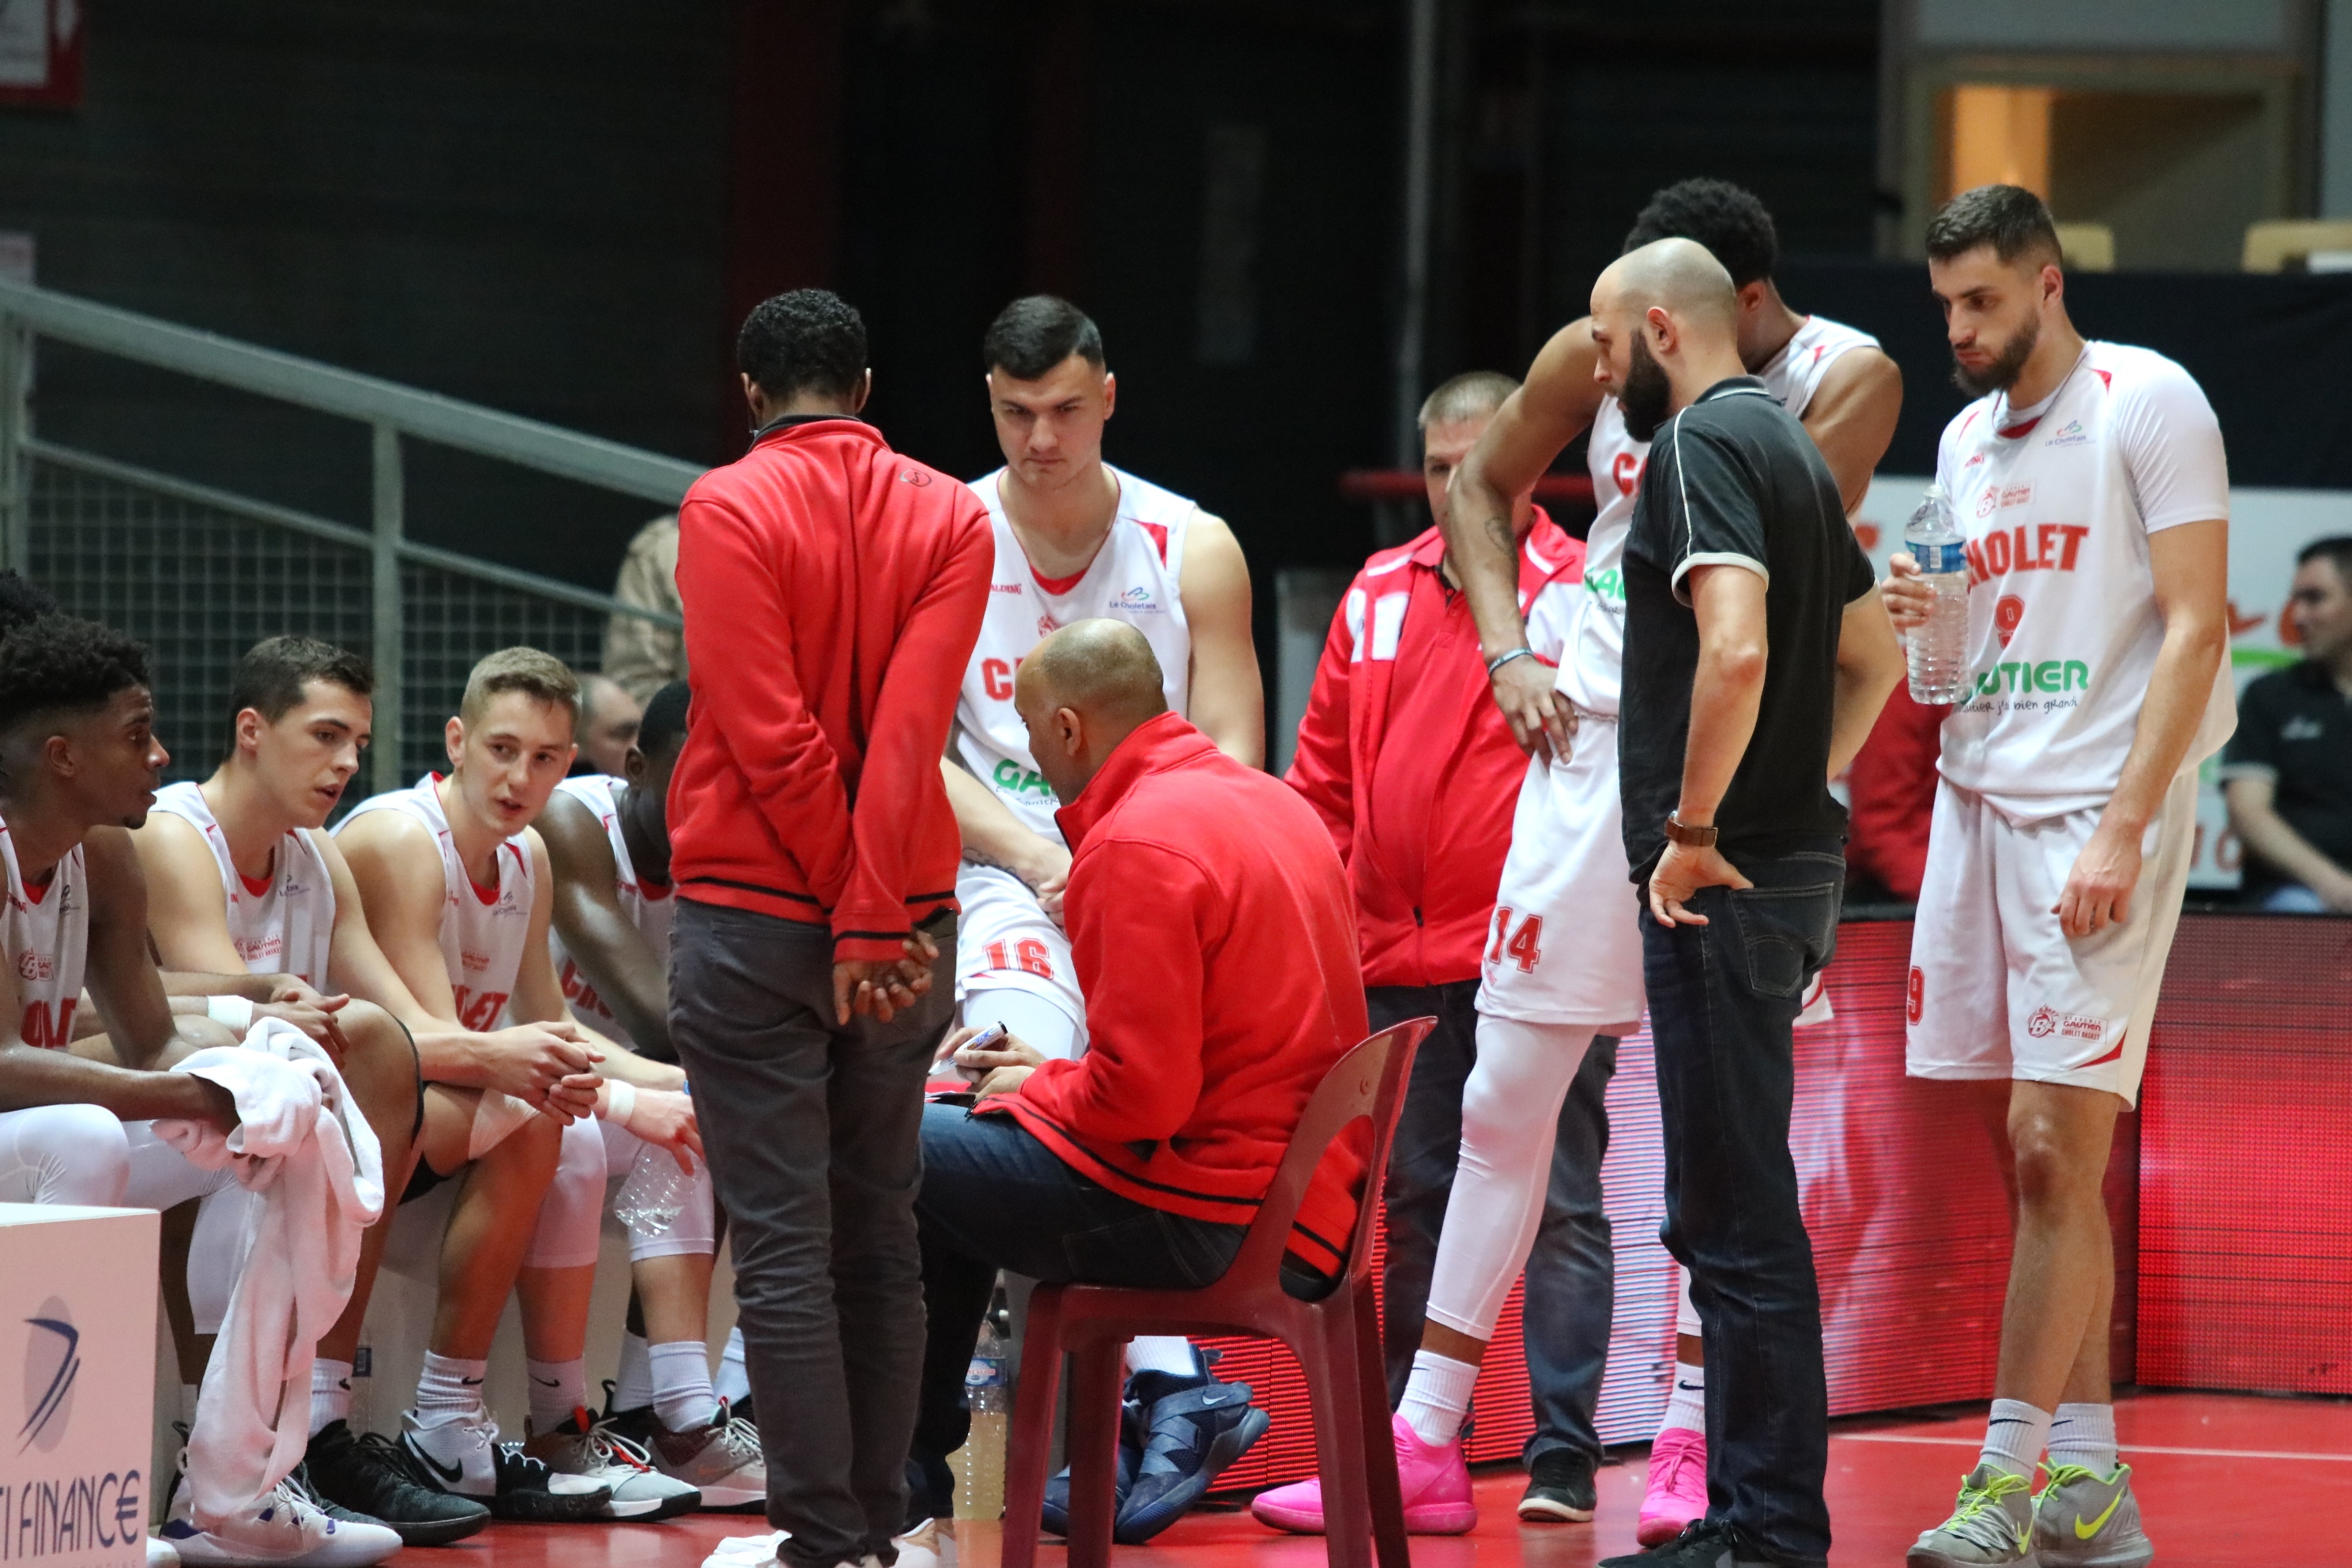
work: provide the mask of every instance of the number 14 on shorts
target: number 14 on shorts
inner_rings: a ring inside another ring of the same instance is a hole
[[[1494,912],[1492,942],[1484,961],[1490,964],[1500,964],[1507,959],[1515,961],[1522,973],[1533,973],[1541,959],[1540,943],[1542,939],[1543,917],[1538,914],[1526,915],[1513,930],[1514,911],[1507,907],[1498,906]]]

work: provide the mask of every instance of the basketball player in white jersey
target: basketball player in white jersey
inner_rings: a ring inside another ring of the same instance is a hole
[[[550,947],[564,995],[579,1017],[649,1058],[676,1060],[667,1025],[672,894],[666,796],[686,736],[689,687],[679,679],[653,693],[625,754],[622,775],[574,775],[560,783],[536,825],[547,848],[551,874]],[[693,1211],[655,1234],[630,1230],[635,1282],[616,1384],[604,1419],[609,1429],[641,1447],[662,1471],[696,1488],[707,1508],[739,1507],[765,1500],[767,1468],[755,1428],[713,1389],[705,1337],[715,1248],[715,1214],[707,1186],[697,1186]],[[645,1145],[608,1124],[604,1128],[612,1175],[628,1176]],[[740,1369],[740,1333],[731,1341],[732,1364]]]
[[[183,1160],[177,1172],[146,1150],[133,1179],[132,1144],[156,1145],[150,1118],[194,1119],[228,1133],[238,1122],[226,1089],[183,1073],[152,1070],[197,1047],[235,1044],[229,1028],[201,1015],[175,1019],[147,944],[145,886],[127,833],[145,818],[168,755],[155,737],[143,648],[110,628],[57,614],[23,615],[47,599],[8,574],[0,590],[0,868],[5,868],[5,910],[0,910],[0,1182],[16,1200],[163,1206],[202,1188],[205,1174]],[[400,1537],[374,1522],[331,1516],[291,1478],[263,1496],[219,1536],[196,1525],[191,1514],[192,1488],[175,1488],[163,1537],[172,1549],[150,1558],[212,1565],[267,1562],[312,1568],[362,1568],[398,1551]],[[106,1028],[66,1047],[85,986]],[[412,1078],[393,1114],[370,1113],[404,1137],[415,1094]],[[178,1184],[168,1197],[141,1188]]]
[[[1539,1214],[1559,1104],[1593,1035],[1633,1035],[1644,1007],[1638,926],[1592,913],[1622,908],[1628,874],[1621,830],[1615,736],[1624,612],[1622,559],[1651,430],[1634,428],[1598,376],[1606,369],[1583,319],[1557,332],[1454,479],[1446,544],[1472,604],[1498,707],[1531,756],[1501,885],[1479,1002],[1479,1058],[1465,1092],[1465,1142],[1434,1271],[1422,1351],[1401,1409],[1420,1446],[1400,1467],[1436,1494],[1469,1496],[1460,1479],[1459,1426],[1496,1319],[1528,1252]],[[1865,333],[1790,309],[1770,279],[1778,245],[1769,216],[1751,194],[1718,180],[1689,180],[1656,193],[1626,239],[1627,250],[1666,237],[1694,238],[1718,257],[1738,287],[1740,359],[1800,418],[1827,459],[1849,511],[1860,504],[1900,411],[1900,373]],[[1587,427],[1598,514],[1588,535],[1584,593],[1557,673],[1531,655],[1519,608],[1509,504]],[[1654,1451],[1639,1536],[1645,1544],[1669,1541],[1706,1509],[1703,1382],[1696,1320],[1685,1317],[1666,1425]]]
[[[547,850],[530,826],[572,761],[579,685],[560,661],[531,648],[509,648],[484,658],[471,672],[460,714],[446,729],[452,773],[362,803],[335,828],[383,955],[424,1008],[445,1024],[486,1030],[503,1019],[552,1025],[570,1021],[548,949]],[[509,1280],[500,1278],[441,1293],[433,1342],[401,1438],[421,1479],[524,1518],[551,1519],[570,1511],[566,1499],[610,1490],[591,1517],[659,1519],[697,1506],[698,1496],[592,1428],[583,1359],[605,1191],[606,1156],[597,1116],[673,1150],[681,1166],[699,1173],[700,1147],[680,1072],[584,1031],[604,1084],[586,1083],[595,1114],[580,1116],[580,1102],[551,1100],[543,1115],[565,1118],[556,1171],[538,1211],[510,1281],[521,1302],[532,1423],[526,1445],[500,1445],[478,1391]],[[475,1157],[541,1113],[507,1096],[483,1096],[457,1153]],[[431,1132],[419,1182],[446,1178]]]
[[[149,927],[169,985],[224,997],[320,994],[349,1043],[343,1068],[382,1057],[406,1084],[425,1083],[414,1150],[405,1127],[386,1148],[387,1189],[404,1191],[416,1153],[444,1171],[465,1165],[479,1099],[488,1089],[541,1107],[551,1099],[593,1113],[593,1050],[577,1026],[524,1025],[488,1034],[456,1028],[421,1005],[377,946],[344,854],[322,826],[358,769],[373,729],[372,675],[363,658],[311,639],[278,637],[249,649],[231,673],[229,749],[209,780],[165,786],[146,825],[133,835],[149,883]],[[359,1439],[348,1426],[351,1369],[392,1214],[367,1237],[352,1302],[320,1346],[313,1381],[307,1478],[321,1497],[392,1525],[409,1545],[445,1544],[477,1531],[491,1518],[486,1505],[419,1484],[388,1446]],[[539,1117],[481,1154],[445,1245],[444,1278],[454,1290],[481,1290],[500,1303],[551,1176],[561,1129]],[[190,1273],[200,1277],[214,1247],[204,1245],[216,1211],[209,1208]],[[216,1288],[198,1312],[198,1328],[212,1328],[226,1291]]]
[[[1229,755],[1254,768],[1264,765],[1264,694],[1251,627],[1251,588],[1244,556],[1226,524],[1192,501],[1108,464],[1101,456],[1104,427],[1115,411],[1117,389],[1096,323],[1065,300],[1038,294],[1012,301],[992,322],[982,343],[991,409],[1005,466],[971,485],[989,510],[997,545],[988,610],[962,685],[943,773],[963,843],[957,953],[961,1030],[950,1031],[940,1054],[947,1060],[972,1031],[996,1023],[1047,1057],[1075,1058],[1086,1048],[1085,1012],[1059,916],[1071,856],[1054,818],[1059,804],[1036,766],[1013,703],[1013,670],[1047,633],[1084,618],[1112,618],[1134,626],[1150,643],[1163,672],[1166,700]],[[1181,1337],[1139,1339],[1129,1349],[1129,1368],[1201,1383],[1197,1358]]]
[[[2069,319],[2053,223],[2040,198],[2017,186],[1987,185],[1957,195],[1927,225],[1929,268],[1963,387],[1979,396],[1946,427],[1936,476],[1966,537],[1969,664],[1974,689],[1943,721],[1937,791],[1907,986],[1908,1072],[1968,1084],[1979,1100],[2014,1202],[2016,1233],[1988,1436],[1949,1520],[1923,1535],[1907,1558],[1914,1568],[2037,1562],[2048,1568],[2136,1568],[2153,1557],[2116,1445],[2109,1376],[2114,1264],[2102,1187],[2116,1115],[2136,1102],[2154,1010],[2192,858],[2197,765],[2221,747],[2236,721],[2227,626],[2228,476],[2221,430],[2202,392],[2183,368],[2152,351],[2082,338]],[[1906,553],[1888,595],[1916,626],[1931,601]],[[2032,1499],[2032,1472],[2046,1446],[2045,1487]]]

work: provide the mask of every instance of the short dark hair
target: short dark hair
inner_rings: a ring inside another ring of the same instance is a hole
[[[1702,245],[1724,266],[1736,288],[1771,278],[1779,257],[1777,232],[1769,212],[1757,196],[1741,186],[1717,178],[1689,178],[1656,191],[1640,213],[1622,247],[1625,253],[1665,238],[1686,238]]]
[[[2310,542],[2298,551],[2295,560],[2297,569],[2315,558],[2326,558],[2330,562],[2342,584],[2348,588],[2352,588],[2352,535],[2327,536]]]
[[[998,314],[982,338],[983,368],[991,373],[1001,369],[1015,380],[1036,381],[1075,353],[1098,371],[1107,365],[1102,339],[1096,323],[1071,302],[1054,295],[1039,294],[1014,300]]]
[[[42,616],[59,612],[61,607],[58,600],[45,590],[33,584],[13,569],[0,570],[0,637]]]
[[[136,640],[103,624],[52,612],[15,626],[0,640],[0,735],[15,735],[38,720],[69,714],[79,716],[99,711],[124,689],[150,685],[146,648]]]
[[[643,710],[635,744],[647,757],[658,756],[682,743],[688,730],[690,688],[686,679],[669,681],[651,695]]]
[[[1997,184],[1975,187],[1952,197],[1929,219],[1924,243],[1929,258],[1945,261],[1983,245],[1990,245],[1998,259],[2005,265],[2030,252],[2038,255],[2045,265],[2060,262],[2063,252],[2052,215],[2041,197],[2021,186]]]
[[[273,724],[302,700],[307,684],[312,680],[328,681],[361,697],[373,697],[373,671],[369,660],[361,655],[317,639],[294,635],[267,638],[243,654],[232,669],[228,706],[229,731],[225,755],[236,752],[236,716],[249,708],[257,711],[265,721]]]
[[[826,289],[804,289],[773,296],[752,309],[738,334],[738,365],[770,398],[783,399],[803,392],[844,398],[855,390],[868,365],[867,338],[863,320],[852,306]]]

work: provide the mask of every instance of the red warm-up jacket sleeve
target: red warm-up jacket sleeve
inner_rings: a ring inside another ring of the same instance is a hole
[[[1848,858],[1854,869],[1874,877],[1899,899],[1916,900],[1923,883],[1937,783],[1941,724],[1948,708],[1918,704],[1902,683],[1897,685],[1849,770],[1850,824]]]
[[[1352,769],[1350,686],[1353,647],[1347,623],[1347,595],[1341,596],[1313,680],[1291,763],[1283,777],[1315,811],[1329,833],[1344,864],[1350,851],[1354,812]]]
[[[1203,869],[1189,858],[1160,847],[1113,840],[1089,848],[1074,866],[1065,908],[1076,913],[1070,933],[1076,973],[1107,977],[1086,997],[1089,1046],[1082,1058],[1047,1060],[1023,1084],[1022,1094],[1048,1106],[1055,1120],[1081,1140],[1102,1144],[1164,1141],[1187,1124],[1202,1096],[1203,947],[1223,934],[1219,900]]]
[[[791,635],[793,603],[766,542],[748,520],[726,502],[689,494],[680,510],[681,531],[694,545],[681,552],[677,578],[688,626],[686,636],[698,700],[694,721],[717,731],[773,834],[806,878],[812,893],[830,909],[849,879],[853,852],[850,803],[838,756],[803,693]]]
[[[940,767],[961,682],[983,621],[994,550],[983,505],[973,496],[969,516],[960,518],[953,542],[908,613],[891,653],[875,709],[854,813],[855,867],[840,897],[829,901],[836,959],[893,960],[902,956],[901,943],[910,929],[906,906],[910,898],[951,898],[954,889],[908,886],[908,850],[917,843],[919,814],[928,805],[945,810]]]

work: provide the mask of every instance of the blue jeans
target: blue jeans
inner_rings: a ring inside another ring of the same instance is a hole
[[[1076,1171],[1005,1114],[975,1115],[958,1106],[927,1105],[921,1126],[923,1180],[917,1208],[928,1329],[912,1454],[919,1468],[934,1476],[970,1433],[962,1383],[999,1268],[1050,1283],[1083,1283],[1154,1289],[1200,1289],[1222,1278],[1240,1248],[1247,1227],[1177,1215],[1118,1194]],[[1324,1282],[1297,1261],[1286,1259],[1284,1276],[1296,1293],[1311,1297]]]
[[[1788,1142],[1793,1095],[1791,1030],[1807,981],[1832,954],[1845,872],[1841,842],[1832,838],[1769,858],[1732,858],[1753,889],[1702,889],[1685,906],[1708,919],[1708,925],[1661,927],[1647,911],[1646,889],[1636,889],[1666,1158],[1664,1246],[1692,1271],[1692,1294],[1707,1342],[1706,1411],[1710,1519],[1728,1523],[1778,1563],[1825,1564],[1832,1537],[1822,1487],[1826,1465],[1826,1389],[1817,1279]]]
[[[1611,1226],[1603,1208],[1600,1173],[1610,1133],[1604,1096],[1616,1065],[1617,1039],[1596,1037],[1570,1089],[1559,1121],[1545,1211],[1525,1271],[1523,1336],[1536,1429],[1522,1455],[1527,1466],[1546,1452],[1568,1448],[1598,1464],[1603,1453],[1593,1423],[1612,1331],[1614,1277]],[[1417,1055],[1395,1134],[1384,1185],[1387,1247],[1382,1283],[1385,1361],[1391,1405],[1401,1400],[1422,1335],[1430,1282],[1460,1150],[1463,1089],[1475,1059],[1475,979],[1426,987],[1371,987],[1366,992],[1372,1029],[1377,1032],[1411,1018],[1432,1015],[1439,1022]]]

